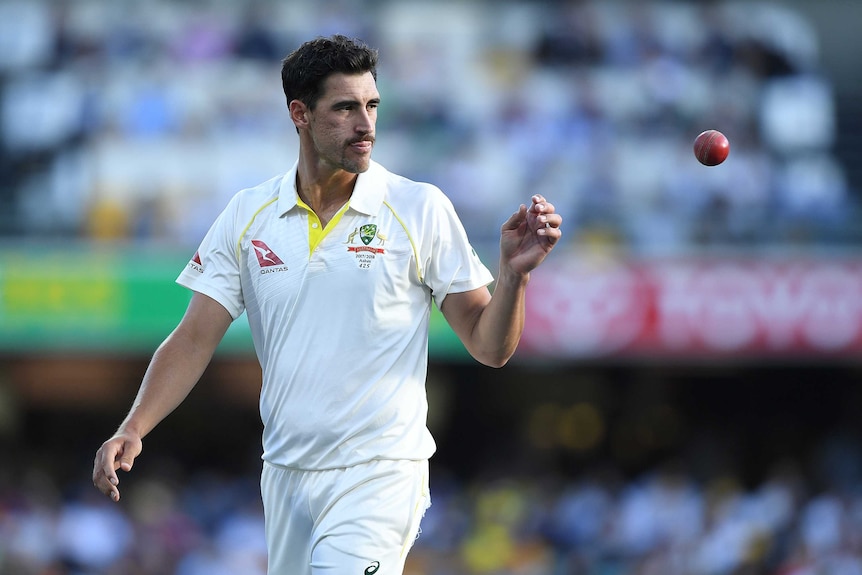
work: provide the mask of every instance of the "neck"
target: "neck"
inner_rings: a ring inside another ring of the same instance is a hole
[[[301,199],[316,212],[321,208],[333,204],[343,205],[351,196],[357,175],[345,173],[345,177],[336,177],[323,180],[307,181],[301,174],[297,173],[296,189]]]
[[[314,211],[324,226],[351,197],[358,174],[349,173],[343,170],[323,171],[317,168],[312,169],[307,165],[300,161],[296,179],[296,188],[300,198]]]

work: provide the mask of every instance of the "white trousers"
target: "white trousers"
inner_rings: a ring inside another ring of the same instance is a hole
[[[268,575],[402,575],[407,554],[418,535],[421,520],[430,503],[427,461],[393,460],[376,460],[351,467],[317,471],[289,469],[264,462],[261,480],[268,550]]]

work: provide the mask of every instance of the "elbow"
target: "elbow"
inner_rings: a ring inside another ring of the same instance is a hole
[[[514,354],[514,350],[508,351],[493,353],[473,354],[473,357],[480,363],[488,367],[495,368],[501,368],[505,366]]]
[[[470,342],[474,345],[468,345],[467,348],[471,356],[480,363],[488,367],[497,368],[501,368],[505,366],[514,355],[517,349],[520,337],[513,338],[511,337],[502,341],[494,342],[487,345],[483,345],[478,341]]]

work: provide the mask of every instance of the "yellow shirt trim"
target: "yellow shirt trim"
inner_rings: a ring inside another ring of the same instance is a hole
[[[324,228],[321,224],[319,216],[297,195],[297,205],[305,209],[308,214],[309,257],[310,258],[315,249],[326,236],[338,223],[349,207],[349,200],[343,205],[327,224]]]
[[[241,251],[242,240],[246,233],[253,223],[260,212],[273,203],[278,201],[278,196],[270,200],[257,209],[254,213],[245,227],[242,231],[237,241],[236,248],[236,255],[238,261],[241,256]]]
[[[400,223],[406,234],[410,243],[416,263],[416,271],[420,282],[424,282],[424,281],[419,254],[412,236],[404,221],[401,218],[390,203],[383,201],[384,205],[391,211],[396,220]]]

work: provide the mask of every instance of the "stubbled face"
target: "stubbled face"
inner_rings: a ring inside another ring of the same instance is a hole
[[[380,98],[373,75],[369,72],[360,75],[332,74],[325,82],[323,95],[318,101],[313,111],[308,111],[309,130],[319,162],[332,169],[340,169],[350,173],[360,173],[366,171],[369,167],[376,131],[377,111]]]

